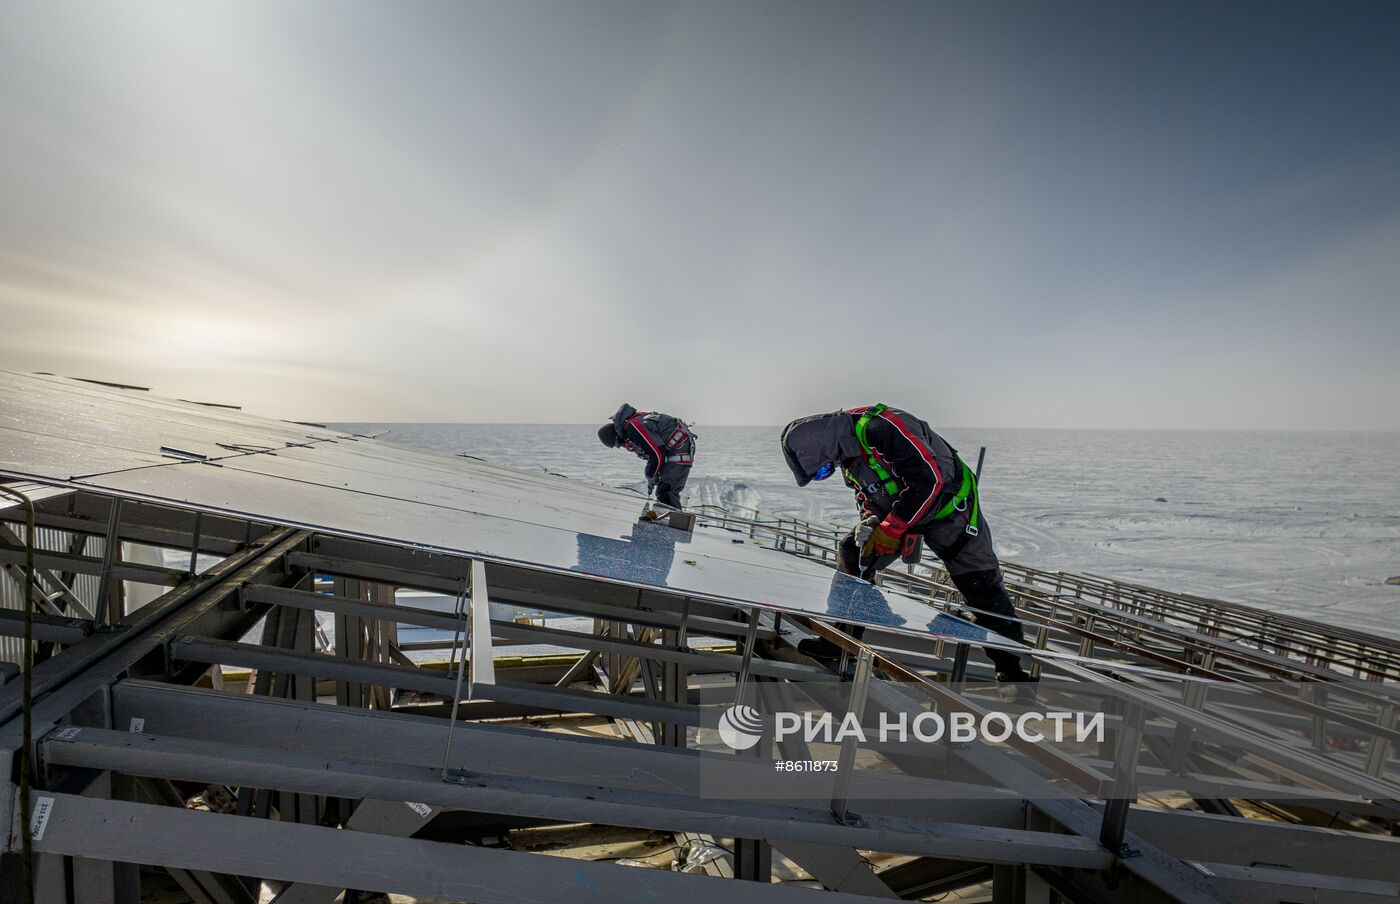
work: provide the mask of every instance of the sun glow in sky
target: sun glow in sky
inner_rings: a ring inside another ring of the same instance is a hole
[[[535,2],[14,1],[0,7],[0,367],[145,384],[166,395],[238,404],[263,414],[316,420],[593,422],[626,400],[712,423],[780,423],[796,415],[885,399],[939,424],[998,426],[1400,429],[1400,254],[1400,8],[1392,3]]]

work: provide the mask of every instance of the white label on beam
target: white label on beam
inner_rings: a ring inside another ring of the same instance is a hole
[[[479,685],[492,685],[496,684],[490,618],[490,609],[484,561],[473,559],[471,565],[470,620],[471,625],[470,642],[470,674],[472,689]]]
[[[67,741],[73,739],[79,735],[81,728],[74,726],[69,726],[56,730],[52,736],[54,739]]]
[[[141,733],[144,728],[144,718],[133,717],[130,721],[129,730],[130,733]]]
[[[30,831],[31,839],[36,842],[41,841],[54,806],[54,797],[38,797],[35,803],[30,824]]]
[[[405,802],[407,806],[422,818],[426,818],[432,813],[432,807],[425,803],[409,802]]]

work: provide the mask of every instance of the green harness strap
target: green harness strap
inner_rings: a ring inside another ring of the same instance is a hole
[[[978,533],[979,504],[974,473],[961,458],[954,454],[962,472],[963,478],[960,488],[951,500],[947,503],[933,516],[933,520],[940,520],[950,517],[956,511],[968,510],[967,533],[974,536]],[[970,510],[967,500],[971,497]]]
[[[941,520],[951,517],[954,512],[968,509],[967,499],[971,497],[971,505],[968,517],[968,533],[975,536],[978,530],[977,526],[979,510],[976,482],[971,468],[955,453],[955,457],[962,471],[963,479],[958,491],[940,510],[933,515],[931,520]],[[889,408],[880,402],[860,415],[855,424],[855,434],[867,457],[867,462],[890,496],[897,496],[901,490],[901,486],[890,471],[876,458],[865,436],[869,422]]]
[[[877,404],[862,414],[858,419],[855,426],[856,436],[867,456],[867,462],[883,485],[887,493],[892,496],[897,496],[901,490],[900,484],[875,456],[866,438],[866,432],[869,422],[886,410],[888,406],[881,404]]]

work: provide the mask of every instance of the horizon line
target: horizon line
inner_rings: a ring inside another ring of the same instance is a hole
[[[951,425],[936,430],[1021,430],[1054,431],[1153,432],[1315,433],[1319,434],[1332,433],[1400,434],[1400,428],[1236,427],[1188,427],[1176,426],[1156,427],[1126,426],[973,426]],[[402,421],[380,420],[344,420],[320,418],[318,422],[330,425],[413,426],[510,426],[553,427],[596,427],[600,421],[572,422],[473,421]],[[725,424],[697,422],[699,428],[781,429],[782,424]]]

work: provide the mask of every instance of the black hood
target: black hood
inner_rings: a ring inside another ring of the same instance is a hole
[[[781,439],[784,457],[796,480],[798,486],[806,486],[823,463],[830,462],[839,465],[848,460],[859,457],[861,450],[854,431],[854,416],[845,410],[827,414],[815,415],[794,420],[784,428]]]
[[[612,423],[619,437],[626,436],[626,421],[637,413],[636,409],[628,403],[623,403],[615,413],[612,419]]]

